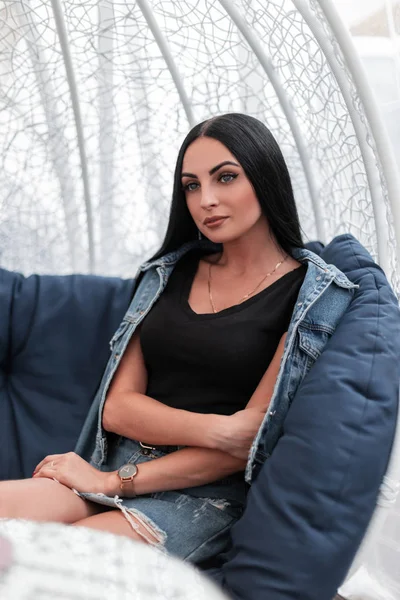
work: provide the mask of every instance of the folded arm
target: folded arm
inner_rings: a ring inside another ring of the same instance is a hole
[[[116,399],[119,398],[120,406],[113,420],[114,431],[122,435],[150,443],[187,445],[192,446],[140,465],[138,474],[135,478],[135,493],[140,494],[197,486],[214,481],[244,469],[251,440],[258,428],[268,407],[274,388],[284,348],[286,333],[282,338],[273,359],[248,403],[246,409],[228,417],[216,415],[202,415],[170,408],[161,403],[133,390],[128,388],[131,375],[121,369],[119,377],[114,383],[110,395],[116,405]],[[240,431],[242,436],[237,452],[238,456],[234,456],[221,449],[223,440],[230,436],[235,437],[236,431]],[[119,480],[115,471],[108,476],[107,494],[119,493]],[[208,421],[211,426],[217,424],[211,436],[207,426],[207,420],[201,417],[214,417]],[[147,383],[147,379],[142,374],[141,393]],[[137,338],[129,350],[133,353],[132,347],[136,344],[136,353],[140,344]],[[131,363],[129,369],[137,372],[138,366]],[[204,437],[211,447],[196,447],[204,444]],[[127,411],[122,419],[121,404]],[[109,408],[114,405],[110,401]],[[117,415],[121,415],[119,422]]]
[[[170,407],[144,394],[147,388],[147,372],[140,344],[139,332],[136,332],[128,346],[110,386],[104,407],[102,422],[105,430],[132,439],[156,445],[213,446],[210,437],[216,415],[202,414]]]

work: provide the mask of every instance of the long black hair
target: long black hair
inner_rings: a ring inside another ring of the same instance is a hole
[[[204,136],[216,139],[224,145],[239,162],[253,187],[263,212],[268,222],[270,229],[278,244],[286,253],[290,253],[292,247],[303,247],[300,224],[289,174],[283,155],[275,139],[269,129],[259,119],[240,113],[229,113],[206,120],[195,126],[187,135],[179,151],[174,176],[174,185],[168,227],[162,246],[152,258],[155,259],[177,249],[185,243],[197,239],[198,231],[187,207],[186,200],[181,181],[182,166],[185,153],[190,144],[200,137]]]

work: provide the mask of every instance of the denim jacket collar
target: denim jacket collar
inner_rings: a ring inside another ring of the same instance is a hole
[[[222,245],[214,243],[206,239],[189,241],[183,245],[177,250],[173,251],[154,260],[143,263],[139,271],[146,271],[153,267],[162,266],[169,266],[173,265],[183,256],[189,251],[196,248],[200,250],[215,252],[221,251]],[[315,265],[321,272],[325,274],[330,273],[335,283],[341,287],[348,288],[354,288],[354,284],[339,270],[333,265],[329,265],[322,260],[317,254],[305,248],[292,248],[292,257],[304,264],[311,263]]]

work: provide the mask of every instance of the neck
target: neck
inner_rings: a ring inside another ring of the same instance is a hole
[[[223,244],[223,250],[218,264],[224,267],[232,273],[239,276],[245,273],[257,272],[263,272],[271,270],[284,258],[285,254],[272,237],[269,232],[264,231],[255,232],[251,232],[231,242]]]

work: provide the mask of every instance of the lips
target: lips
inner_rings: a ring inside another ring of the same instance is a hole
[[[204,220],[204,225],[209,225],[216,224],[223,221],[224,220],[229,217],[221,216],[213,216],[215,217],[210,217]]]

